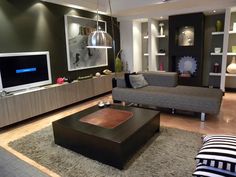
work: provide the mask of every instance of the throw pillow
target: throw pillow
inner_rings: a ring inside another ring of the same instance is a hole
[[[131,85],[129,76],[132,75],[136,75],[136,73],[134,72],[132,73],[125,73],[124,76],[125,81],[127,89],[128,88],[132,88],[132,85]]]
[[[143,75],[141,74],[137,74],[139,75],[132,75],[128,76],[130,77],[130,82],[133,88],[138,89],[136,88],[141,88],[147,86],[148,84]]]
[[[227,135],[214,135],[210,136],[206,136],[203,140],[204,143],[202,148],[200,150],[196,158],[197,161],[209,166],[226,170],[233,172],[236,172],[236,137]]]
[[[208,166],[205,165],[200,163],[201,164],[198,164],[196,169],[194,173],[193,172],[193,176],[198,177],[211,177],[215,176],[220,177],[236,177],[236,173],[221,169]]]

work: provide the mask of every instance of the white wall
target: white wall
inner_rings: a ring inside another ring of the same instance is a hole
[[[136,72],[142,71],[142,37],[141,26],[141,22],[138,22],[134,21],[133,24],[133,70]]]
[[[131,21],[120,21],[120,29],[121,47],[122,51],[121,58],[124,63],[124,67],[126,67],[125,64],[127,61],[128,65],[128,69],[125,70],[132,72],[134,71],[133,66],[133,22]]]
[[[123,49],[122,55],[121,57],[125,66],[125,62],[129,63],[128,64],[128,71],[133,72],[143,71],[142,70],[142,43],[141,26],[141,22],[129,21],[120,21],[120,27],[121,47],[122,51]]]

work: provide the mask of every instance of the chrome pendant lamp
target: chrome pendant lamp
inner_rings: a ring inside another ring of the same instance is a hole
[[[90,35],[88,37],[88,44],[87,48],[112,48],[112,38],[107,32],[100,29],[98,22],[98,0],[97,1],[97,24],[96,28],[97,27],[96,31],[90,33]]]

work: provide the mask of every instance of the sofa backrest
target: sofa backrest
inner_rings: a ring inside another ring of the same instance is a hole
[[[140,74],[143,74],[145,78],[149,85],[154,86],[172,87],[174,87],[178,85],[178,74],[174,72],[140,72]],[[116,78],[116,81],[117,87],[122,88],[126,88],[125,78]]]
[[[178,85],[178,74],[175,72],[141,72],[141,74],[143,74],[145,78],[149,85],[156,86],[157,86],[174,87]]]

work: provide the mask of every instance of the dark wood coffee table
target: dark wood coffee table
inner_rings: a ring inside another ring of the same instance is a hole
[[[139,148],[153,136],[160,128],[160,115],[158,111],[151,110],[140,108],[130,107],[124,106],[112,105],[108,108],[117,110],[123,114],[122,111],[128,116],[123,120],[121,114],[114,119],[114,114],[107,116],[107,119],[118,121],[117,123],[111,125],[104,121],[104,114],[99,110],[103,109],[96,106],[92,107],[72,115],[56,121],[52,123],[55,143],[61,146],[72,150],[91,158],[120,169],[124,168],[125,164]],[[94,114],[98,111],[99,115],[103,114],[99,119],[94,121]],[[100,123],[102,119],[103,123]]]

